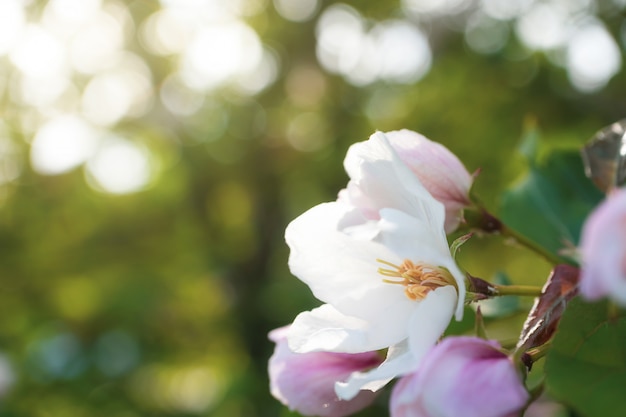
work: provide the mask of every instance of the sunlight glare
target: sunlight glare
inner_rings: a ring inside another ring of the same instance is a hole
[[[0,3],[0,56],[8,53],[18,40],[22,31],[24,28],[26,23],[25,14],[22,4],[19,0],[2,0]]]
[[[254,70],[262,59],[263,52],[260,40],[256,32],[243,22],[237,21],[226,22],[203,27],[188,46],[181,57],[181,77],[188,86],[202,90],[212,89],[234,78],[238,75]]]
[[[605,86],[608,82],[621,68],[622,62],[620,50],[616,42],[607,30],[601,23],[594,21],[582,27],[570,38],[567,50],[567,65],[568,75],[573,85],[582,92],[593,92]]]
[[[31,77],[45,77],[67,73],[68,68],[65,48],[58,38],[48,31],[40,26],[30,24],[25,27],[23,35],[10,54],[10,59],[15,66],[24,74]]]
[[[310,20],[316,13],[319,7],[319,0],[273,0],[273,3],[276,10],[283,18],[295,22],[302,22]]]
[[[176,74],[170,74],[161,85],[159,92],[160,94],[160,99],[163,104],[172,114],[182,116],[190,116],[197,112],[202,106],[204,102],[204,96],[196,90],[190,88],[182,82]]]
[[[98,134],[89,124],[82,119],[74,115],[62,115],[48,121],[40,127],[33,140],[31,146],[30,160],[34,170],[41,174],[48,175],[54,175],[66,172],[81,164],[93,154],[98,141]]]
[[[100,10],[102,0],[51,0],[46,5],[43,11],[41,21],[44,26],[60,36],[65,38],[69,37],[93,18]]]
[[[397,20],[384,22],[376,26],[373,31],[373,35],[376,41],[377,54],[376,58],[381,63],[379,77],[382,79],[399,83],[411,83],[420,79],[429,71],[432,61],[432,53],[426,37],[423,32],[407,21]]]
[[[152,85],[147,67],[142,71],[130,66],[120,65],[117,69],[100,74],[92,78],[84,90],[82,98],[82,111],[85,117],[96,125],[110,126],[115,124],[125,117],[138,117],[144,114],[149,109],[152,102]]]
[[[84,25],[80,29],[74,36],[69,46],[69,52],[71,64],[76,71],[86,74],[94,74],[105,69],[111,68],[124,45],[123,29],[119,22],[112,16],[105,12],[100,12],[95,15],[88,24]]]
[[[57,75],[43,78],[37,77],[21,76],[19,84],[19,90],[15,90],[12,98],[19,102],[24,104],[41,108],[48,106],[54,105],[57,100],[73,86],[69,78]]]
[[[317,46],[316,51],[318,59],[323,67],[332,73],[349,74],[358,62],[365,37],[364,21],[359,13],[351,7],[344,4],[337,4],[327,8],[319,19],[316,27],[317,39]]]
[[[259,1],[243,0],[231,0],[227,1],[221,0],[159,0],[163,8],[187,14],[205,22],[216,22],[236,18],[248,14],[254,14],[254,12],[264,7],[263,3]]]
[[[110,137],[100,146],[95,154],[89,160],[86,165],[86,175],[91,186],[97,190],[113,194],[125,194],[139,191],[146,187],[151,177],[150,155],[147,150],[125,139],[118,137]]]
[[[193,38],[194,24],[193,20],[189,14],[181,13],[173,9],[163,9],[152,14],[146,19],[141,27],[140,32],[141,39],[150,52],[159,55],[168,55],[181,53]]]
[[[554,49],[562,46],[566,43],[569,29],[566,12],[552,4],[537,4],[530,8],[516,23],[516,32],[521,41],[529,48],[535,50],[545,50]]]
[[[52,13],[62,20],[67,23],[80,23],[92,17],[100,8],[103,0],[50,0],[46,6],[46,12]]]
[[[423,17],[423,15],[439,15],[456,14],[462,12],[471,4],[471,0],[402,0],[401,2],[404,12],[408,15],[417,18]]]
[[[262,91],[270,85],[274,83],[278,76],[279,68],[278,60],[275,53],[265,48],[262,50],[262,57],[255,67],[244,73],[242,73],[237,77],[236,84],[238,91],[246,95],[255,95]]]
[[[317,27],[317,46],[316,51],[319,62],[329,72],[341,74],[353,85],[362,86],[381,80],[399,83],[411,83],[420,79],[429,71],[432,61],[432,53],[425,35],[418,27],[406,20],[391,20],[378,23],[369,31],[365,31],[365,22],[358,12],[348,6],[340,4],[326,8],[319,20]]]

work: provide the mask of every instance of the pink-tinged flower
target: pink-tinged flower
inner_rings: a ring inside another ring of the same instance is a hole
[[[582,258],[582,264],[580,284],[580,292],[582,296],[590,300],[596,300],[603,297],[607,297],[626,307],[626,189],[622,188],[614,191],[589,215],[582,229],[580,247]]]
[[[433,197],[444,205],[446,214],[445,229],[447,233],[454,231],[458,226],[463,217],[462,212],[464,208],[470,204],[469,193],[472,184],[473,178],[458,158],[444,146],[410,130],[401,130],[384,133],[378,132],[371,136],[368,141],[357,143],[351,146],[344,161],[344,166],[351,179],[346,189],[340,192],[339,199],[361,208],[368,217],[376,218],[381,207],[397,208],[398,197],[393,195],[391,199],[381,199],[377,190],[371,190],[362,184],[366,176],[371,173],[364,171],[362,165],[364,160],[375,158],[375,148],[372,144],[377,136],[384,135],[398,155],[400,161],[406,165]],[[390,190],[396,188],[395,184],[386,184]]]
[[[401,379],[394,388],[390,401],[391,417],[515,417],[530,398],[522,383],[514,365],[507,355],[500,351],[498,343],[473,337],[451,337],[445,339],[428,353],[416,372]]]
[[[422,356],[433,346],[447,327],[455,312],[458,320],[462,317],[465,292],[465,277],[451,256],[444,229],[444,208],[424,188],[419,181],[398,158],[383,134],[372,137],[369,145],[370,153],[362,158],[360,168],[363,175],[359,184],[374,201],[392,202],[391,208],[380,208],[378,219],[369,219],[359,207],[339,201],[321,204],[309,210],[290,223],[284,235],[291,250],[289,264],[292,273],[309,286],[315,296],[325,304],[313,310],[299,314],[290,328],[288,337],[290,349],[300,353],[323,351],[356,353],[387,349],[387,360],[377,368],[367,372],[355,372],[345,382],[337,384],[337,394],[344,399],[353,398],[362,389],[377,390],[395,377],[414,371]]]
[[[370,405],[377,395],[371,391],[362,391],[354,398],[350,400],[342,400],[337,397],[334,387],[336,382],[344,380],[354,372],[361,371],[378,366],[382,361],[377,352],[369,352],[354,354],[334,353],[330,352],[296,353],[292,352],[287,345],[286,334],[288,326],[270,331],[269,338],[277,344],[268,366],[270,381],[270,389],[273,396],[291,409],[308,416],[339,417],[350,415]]]

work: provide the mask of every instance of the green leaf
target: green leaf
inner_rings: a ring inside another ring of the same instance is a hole
[[[626,397],[623,392],[626,385],[626,310],[611,314],[608,302],[589,304],[575,297],[568,305],[562,317],[545,365],[546,385],[551,394],[587,417],[623,417],[626,406]]]
[[[604,196],[585,175],[580,154],[573,150],[553,151],[543,159],[529,161],[529,169],[522,181],[504,193],[500,212],[501,218],[506,224],[537,244],[554,254],[561,256],[560,250],[577,244],[584,219]]]
[[[468,241],[473,235],[473,233],[470,233],[463,235],[458,238],[454,240],[450,247],[450,251],[454,259],[456,259],[457,255],[460,250],[460,247]]]

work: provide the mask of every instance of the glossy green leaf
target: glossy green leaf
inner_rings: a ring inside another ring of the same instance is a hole
[[[622,417],[626,409],[626,397],[623,392],[626,385],[626,311],[616,312],[611,310],[607,302],[589,304],[575,297],[568,305],[554,338],[545,366],[547,388],[552,395],[570,406],[586,417]]]
[[[553,151],[543,159],[530,161],[528,171],[522,181],[503,194],[500,216],[506,224],[534,242],[556,255],[562,255],[562,250],[577,244],[584,219],[604,196],[585,175],[580,154],[576,150]]]

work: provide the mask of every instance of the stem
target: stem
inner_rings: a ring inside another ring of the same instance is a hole
[[[517,349],[513,354],[513,359],[514,363],[519,363],[526,367],[529,372],[533,364],[546,355],[551,345],[551,339],[549,341],[539,346],[534,347],[530,349],[526,350],[522,346]]]
[[[489,298],[508,295],[531,296],[540,296],[542,293],[542,288],[538,286],[516,285],[500,285],[489,282],[477,277],[467,274],[467,285],[468,293],[472,293],[475,297],[470,301],[476,301]]]
[[[540,296],[542,292],[542,288],[537,286],[515,285],[500,285],[492,284],[494,291],[493,297],[494,296],[517,295],[522,296]]]
[[[533,348],[526,351],[526,354],[530,356],[530,358],[533,363],[540,359],[541,358],[546,355],[549,350],[551,344],[551,340],[541,345]]]
[[[536,244],[529,239],[522,235],[516,231],[503,224],[500,230],[502,236],[511,238],[523,246],[531,250],[537,254],[543,257],[545,260],[554,265],[560,264],[564,262],[561,258],[544,249],[544,248]]]
[[[478,306],[476,310],[475,317],[475,332],[476,336],[482,339],[487,340],[488,338],[486,332],[485,325],[482,313],[481,312],[480,306]]]
[[[518,415],[521,417],[525,415],[526,411],[530,405],[542,395],[544,391],[545,385],[544,380],[545,376],[537,385],[528,391],[530,396],[525,406]]]
[[[521,245],[531,250],[545,259],[550,263],[556,265],[565,262],[562,258],[553,254],[508,226],[487,210],[478,196],[472,191],[470,191],[470,199],[478,213],[478,218],[469,219],[469,225],[477,228],[489,233],[500,233],[501,235],[512,239]]]

